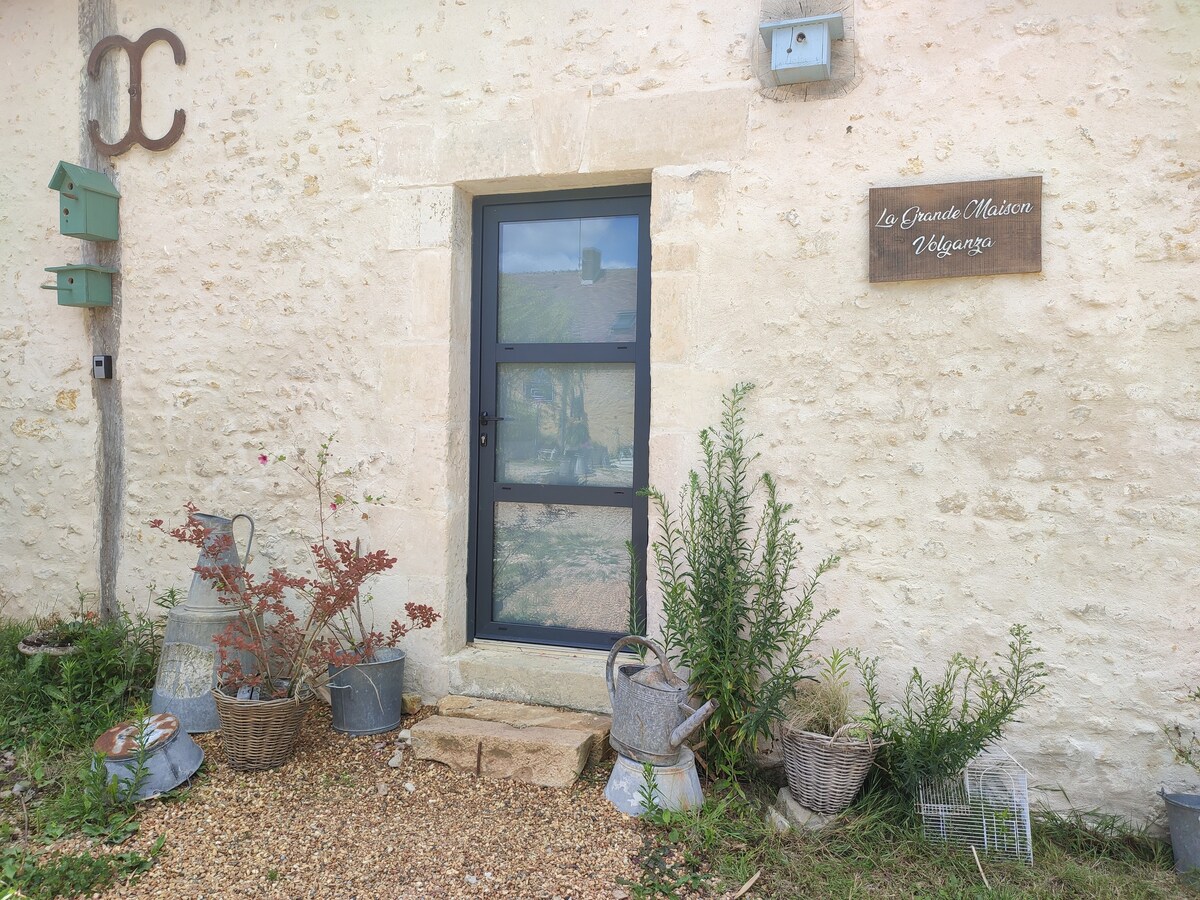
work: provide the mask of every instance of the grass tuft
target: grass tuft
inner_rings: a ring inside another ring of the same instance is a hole
[[[1168,843],[1150,833],[1147,825],[1139,826],[1122,817],[1097,811],[1071,811],[1039,810],[1034,814],[1032,822],[1035,854],[1053,854],[1055,850],[1083,861],[1094,861],[1122,865],[1135,869],[1147,864],[1164,868],[1172,866],[1172,854]]]
[[[763,781],[749,787],[744,795],[711,793],[702,810],[649,817],[649,839],[657,842],[660,856],[675,861],[666,880],[661,867],[632,894],[636,897],[729,896],[762,870],[747,898],[817,897],[934,898],[1131,898],[1137,900],[1196,896],[1180,884],[1172,870],[1169,847],[1146,831],[1119,818],[1095,813],[1039,813],[1034,826],[1034,866],[982,856],[979,862],[990,886],[986,886],[972,855],[926,841],[911,807],[892,793],[876,790],[865,795],[823,830],[776,833],[764,817],[774,798],[775,786]]]

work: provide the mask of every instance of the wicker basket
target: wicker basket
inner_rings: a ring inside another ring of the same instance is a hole
[[[213,690],[220,726],[223,749],[231,768],[240,771],[253,771],[275,768],[287,761],[293,752],[301,723],[314,698],[310,691],[303,698],[287,698],[275,700],[239,700],[218,690]]]
[[[860,789],[879,749],[883,742],[870,739],[864,740],[850,737],[848,733],[852,726],[845,726],[832,736],[803,731],[785,723],[783,727],[784,763],[789,790],[795,800],[805,807],[826,815],[838,814],[848,806]]]

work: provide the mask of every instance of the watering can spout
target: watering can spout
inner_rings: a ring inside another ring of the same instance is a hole
[[[710,700],[698,709],[694,710],[682,703],[678,704],[685,713],[690,713],[689,717],[677,727],[673,731],[670,738],[670,746],[678,747],[713,714],[717,707],[716,701]]]

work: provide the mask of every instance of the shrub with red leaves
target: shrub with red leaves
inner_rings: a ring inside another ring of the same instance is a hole
[[[311,577],[295,575],[274,567],[264,579],[257,578],[242,563],[194,567],[194,571],[213,585],[221,601],[237,611],[237,618],[214,638],[219,656],[218,677],[224,689],[233,692],[241,686],[257,687],[262,700],[296,695],[327,680],[328,665],[351,665],[372,659],[378,647],[394,647],[411,631],[430,627],[441,617],[428,604],[406,603],[407,622],[391,621],[386,634],[365,625],[362,591],[369,580],[395,566],[398,560],[382,550],[362,555],[350,541],[326,538],[325,483],[330,439],[321,445],[316,465],[306,471],[294,466],[317,490],[321,539],[309,545],[315,571]],[[186,523],[168,530],[161,519],[151,521],[150,526],[202,551],[213,560],[232,544],[231,536],[213,534],[196,516],[197,506],[188,502]],[[338,493],[330,506],[334,510],[348,501]]]

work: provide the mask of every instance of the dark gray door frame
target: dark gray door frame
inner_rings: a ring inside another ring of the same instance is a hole
[[[649,184],[576,191],[476,197],[473,214],[471,443],[468,563],[468,638],[484,638],[606,650],[622,633],[497,622],[492,613],[493,508],[496,501],[630,507],[633,520],[631,539],[637,556],[639,613],[644,622],[647,533],[647,500],[637,492],[648,484],[648,450],[650,415],[650,287]],[[550,344],[498,343],[497,310],[500,223],[620,215],[638,217],[638,260],[635,340],[606,343]],[[584,485],[505,484],[494,481],[495,424],[481,421],[481,412],[495,413],[497,366],[501,363],[633,363],[635,375],[633,487],[621,488]],[[486,436],[490,447],[481,447],[481,436]]]

